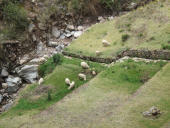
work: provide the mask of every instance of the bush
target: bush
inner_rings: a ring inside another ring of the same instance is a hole
[[[170,50],[170,45],[168,44],[162,44],[161,47],[162,45],[162,49],[166,50]]]
[[[49,89],[48,94],[47,100],[50,101],[52,100],[51,91]]]
[[[130,0],[100,0],[102,4],[104,4],[106,7],[107,8],[111,10],[113,10],[117,11],[118,14],[118,11],[122,10],[127,3],[129,3]]]
[[[55,68],[56,66],[62,63],[62,59],[61,55],[57,54],[55,55],[43,64],[40,65],[38,69],[38,72],[41,77],[43,77],[48,74],[52,72]]]
[[[124,42],[128,40],[130,36],[127,34],[123,34],[122,37],[122,42]]]
[[[61,56],[59,54],[55,54],[52,58],[53,58],[53,62],[57,65],[57,64],[61,64]]]
[[[2,10],[3,18],[6,21],[14,27],[15,27],[16,30],[25,30],[25,29],[29,24],[29,22],[27,18],[27,14],[25,10],[17,4],[16,3],[8,2],[8,3],[4,5]]]

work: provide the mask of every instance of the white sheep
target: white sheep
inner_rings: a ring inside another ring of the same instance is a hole
[[[86,81],[86,75],[81,73],[78,74],[78,75],[80,79],[84,79],[82,80]]]
[[[94,71],[92,71],[92,75],[95,76],[97,73]]]
[[[41,77],[38,82],[39,85],[41,85],[44,81],[43,77],[42,79]]]
[[[96,55],[99,56],[103,53],[100,51],[96,51]]]
[[[89,67],[89,65],[85,62],[81,62],[81,67],[85,69],[88,69]]]
[[[68,85],[70,85],[70,81],[69,78],[65,78],[65,83]]]
[[[73,80],[70,84],[70,87],[69,85],[68,90],[70,90],[75,86],[75,82]]]
[[[110,46],[110,43],[108,41],[104,40],[102,40],[102,43],[104,47]]]

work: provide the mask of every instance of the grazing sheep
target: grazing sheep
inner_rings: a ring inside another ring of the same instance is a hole
[[[43,77],[42,79],[41,77],[38,82],[39,85],[41,85],[44,81]]]
[[[70,80],[67,78],[65,78],[65,83],[68,85],[70,85]]]
[[[69,85],[68,90],[71,90],[73,87],[74,89],[75,83],[73,80],[71,84],[70,82],[70,87]]]
[[[104,40],[103,39],[102,43],[104,47],[110,46],[110,43],[108,41]]]
[[[103,53],[99,51],[96,51],[96,55],[99,56]]]
[[[81,67],[85,69],[88,69],[89,67],[89,65],[85,62],[81,62]]]
[[[94,71],[92,71],[92,75],[95,76],[97,73]]]
[[[85,82],[86,80],[86,75],[81,73],[77,75],[79,76],[79,78],[84,80]]]

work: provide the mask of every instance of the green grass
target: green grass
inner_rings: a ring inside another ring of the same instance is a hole
[[[66,95],[72,91],[67,89],[68,87],[65,83],[65,78],[69,78],[71,81],[75,81],[75,88],[78,88],[79,86],[84,84],[94,77],[89,73],[89,71],[82,69],[80,65],[81,60],[79,59],[70,59],[63,57],[62,56],[62,60],[61,64],[56,66],[52,73],[46,76],[43,85],[40,85],[40,86],[36,84],[30,85],[22,92],[20,98],[18,102],[7,114],[9,113],[9,114],[13,115],[17,113],[21,114],[27,111],[35,109],[36,110],[40,110],[44,109],[52,104],[53,104],[60,100]],[[90,67],[95,69],[95,71],[99,73],[100,72],[106,68],[103,65],[95,63],[90,62],[86,62],[90,65]],[[87,81],[83,81],[79,80],[78,75],[81,72],[85,72],[87,75]],[[48,97],[48,93],[50,90],[51,94],[51,99],[49,102]],[[51,62],[51,58],[45,63],[49,64]],[[44,86],[44,89],[40,90],[40,88],[43,88]],[[51,65],[52,67],[55,65]]]
[[[149,49],[151,50],[162,49],[162,44],[167,45],[170,39],[170,5],[168,4],[169,0],[165,0],[165,2],[153,2],[150,4],[140,8],[123,16],[116,18],[112,21],[108,21],[103,23],[101,23],[94,25],[90,28],[80,37],[76,40],[73,41],[71,45],[67,48],[64,50],[81,55],[96,56],[95,51],[99,51],[103,52],[102,57],[109,57],[118,55],[116,53],[122,49],[128,48],[139,49]],[[103,47],[102,42],[103,38],[104,39],[111,43],[111,47]],[[77,47],[77,46],[81,46],[82,47]]]
[[[141,86],[151,78],[153,77],[156,72],[157,72],[164,66],[165,62],[161,62],[155,63],[151,62],[146,64],[145,62],[140,62],[136,63],[135,64],[133,60],[129,60],[123,63],[118,63],[113,66],[114,67],[109,68],[105,71],[101,73],[100,78],[106,77],[112,83],[111,86],[114,87],[122,89],[120,90],[125,90],[131,94],[132,94]]]
[[[154,76],[165,64],[165,62],[154,63],[136,62],[129,60],[123,63],[118,63],[111,67],[106,69],[102,66],[98,64],[94,63],[88,63],[92,67],[96,67],[97,71],[105,70],[100,73],[93,79],[89,76],[88,77],[89,82],[85,86],[80,87],[79,86],[85,83],[77,79],[77,75],[82,69],[78,68],[81,60],[75,59],[70,60],[65,58],[62,64],[56,67],[55,71],[46,77],[43,85],[49,85],[51,88],[51,96],[52,100],[48,101],[48,92],[44,95],[40,95],[41,97],[37,99],[34,93],[38,86],[34,85],[30,86],[22,92],[21,97],[17,105],[12,108],[9,112],[3,114],[0,118],[0,127],[5,126],[13,128],[16,128],[21,125],[26,126],[27,122],[31,123],[36,128],[49,126],[50,128],[57,127],[61,127],[71,123],[70,127],[74,127],[73,128],[82,126],[85,127],[89,124],[89,126],[92,122],[90,120],[94,121],[94,119],[97,120],[104,116],[105,117],[108,112],[115,109],[129,99],[144,83],[143,79],[146,81]],[[76,88],[79,87],[79,89],[77,89],[69,96],[60,101],[65,95],[69,93],[67,87],[63,81],[65,77],[69,77],[72,81],[73,78],[76,82]],[[58,101],[58,103],[51,108],[46,110],[46,114],[42,116],[38,114],[44,109],[57,102]],[[42,117],[47,119],[45,122],[41,123],[38,120],[42,118]],[[85,125],[82,121],[82,115],[85,119],[85,121],[90,122]],[[72,122],[70,119],[72,116],[77,119]],[[9,123],[4,123],[9,119],[13,118]],[[32,116],[36,117],[33,121],[31,118]],[[51,120],[55,123],[50,123]],[[97,125],[98,123],[92,123]],[[22,118],[21,122],[19,120]],[[10,124],[14,124],[13,126]]]

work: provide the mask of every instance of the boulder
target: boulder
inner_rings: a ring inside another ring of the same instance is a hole
[[[35,83],[38,78],[38,65],[26,65],[23,67],[18,71],[17,72],[19,76],[29,83]]]
[[[28,32],[31,33],[35,27],[35,25],[31,23],[28,27]]]
[[[38,64],[46,61],[47,60],[43,57],[39,57],[41,58],[35,58],[30,61],[31,63]]]
[[[44,47],[42,42],[40,41],[37,45],[37,54],[39,54],[43,51]]]
[[[106,20],[101,16],[99,16],[98,19],[99,22],[104,22]]]
[[[2,111],[6,111],[12,107],[13,103],[12,99],[11,101],[8,101],[10,102],[2,107]]]
[[[3,68],[1,72],[1,76],[4,77],[8,77],[9,74],[6,68]]]
[[[43,30],[47,29],[46,28],[45,24],[41,23],[38,23],[38,25],[39,29]]]
[[[64,48],[65,46],[62,44],[61,44],[57,46],[56,49],[57,52],[61,52]]]
[[[78,26],[77,30],[79,31],[83,31],[84,27],[82,26]]]
[[[19,87],[22,83],[21,78],[12,76],[11,75],[9,76],[8,77],[6,80],[7,85],[8,84],[7,92],[9,93],[13,93],[18,92],[16,91],[20,88]]]
[[[132,2],[129,6],[128,9],[131,10],[136,8],[137,7],[137,3]]]
[[[114,18],[115,17],[112,16],[108,17],[108,20],[113,20]]]
[[[149,117],[152,116],[157,116],[161,114],[160,110],[156,107],[154,106],[153,106],[147,111],[143,112],[143,116]]]
[[[36,37],[34,33],[32,36],[32,40],[35,41],[38,39]]]
[[[65,39],[65,34],[62,34],[60,37],[60,39]]]
[[[7,89],[8,88],[8,84],[6,83],[2,83],[2,87],[3,89]]]
[[[59,38],[61,33],[58,29],[57,27],[53,27],[52,30],[52,35],[57,38]]]
[[[3,97],[0,93],[0,104],[2,102],[3,98]]]
[[[83,32],[81,31],[77,31],[74,33],[74,37],[77,38],[82,35]]]
[[[58,46],[58,42],[54,41],[49,41],[48,44],[48,46],[53,47],[54,47]]]
[[[67,29],[72,30],[76,29],[75,28],[73,25],[67,25]]]
[[[70,33],[68,33],[64,35],[68,38],[72,36],[72,34]]]

